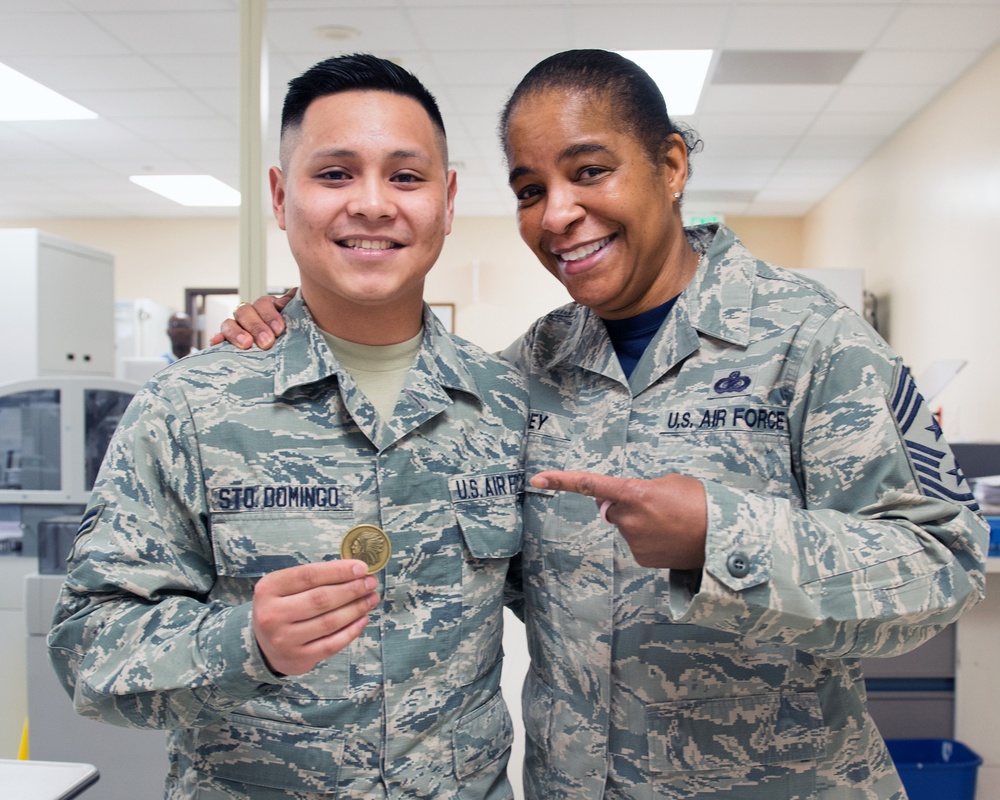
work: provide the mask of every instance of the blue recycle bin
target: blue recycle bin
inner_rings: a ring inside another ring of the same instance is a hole
[[[985,518],[990,527],[989,556],[1000,556],[1000,516],[986,516]]]
[[[984,760],[964,744],[949,739],[896,739],[886,741],[889,752],[899,773],[910,800],[974,800],[978,767]]]

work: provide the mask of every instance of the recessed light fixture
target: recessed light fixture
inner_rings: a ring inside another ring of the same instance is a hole
[[[315,31],[320,37],[336,41],[347,41],[355,38],[360,35],[360,31],[352,27],[344,25],[324,25],[316,28]]]
[[[663,94],[666,101],[667,109],[671,116],[682,116],[694,114],[702,91],[713,54],[713,50],[644,50],[642,51],[617,51],[621,55],[633,61],[645,70],[657,84]]]
[[[0,121],[39,121],[95,119],[97,114],[5,65],[0,63]]]
[[[190,207],[235,207],[240,205],[241,197],[239,191],[209,175],[130,175],[130,181],[179,204]]]

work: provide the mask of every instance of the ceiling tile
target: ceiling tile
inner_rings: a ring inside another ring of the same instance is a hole
[[[861,50],[872,46],[891,19],[895,11],[895,4],[883,3],[871,5],[814,3],[776,5],[752,4],[737,4],[730,18],[724,43],[724,49],[739,50]]]
[[[698,105],[698,115],[751,113],[764,114],[784,114],[793,108],[797,114],[814,114],[824,109],[836,92],[838,87],[823,85],[814,86],[796,85],[773,86],[729,85],[711,85],[705,89]]]
[[[368,8],[361,4],[350,4],[354,7],[332,7],[325,3],[322,7],[290,10],[274,9],[268,16],[267,39],[270,47],[284,53],[312,53],[317,55],[310,64],[321,58],[339,54],[357,52],[370,52],[386,56],[395,50],[410,50],[419,49],[418,29],[395,8]],[[356,29],[360,35],[347,41],[330,40],[316,31],[319,27],[337,24]]]
[[[844,176],[838,174],[820,173],[800,173],[796,174],[785,174],[773,177],[768,181],[765,188],[757,196],[762,199],[773,196],[777,193],[784,192],[805,192],[814,197],[817,191],[825,194],[837,186]]]
[[[240,61],[238,53],[218,55],[207,54],[187,55],[147,55],[146,60],[171,78],[174,86],[202,89],[224,89],[237,92],[240,84]],[[111,86],[107,88],[118,88]]]
[[[204,116],[212,112],[212,108],[189,91],[179,90],[131,90],[109,91],[83,91],[76,93],[76,100],[102,117],[113,118],[119,117],[128,118],[146,117],[151,118],[163,118],[171,116]]]
[[[511,91],[530,68],[551,54],[551,50],[485,51],[448,50],[435,52],[430,55],[438,73],[451,85],[492,86],[499,86]]]
[[[188,141],[218,140],[226,142],[231,148],[232,141],[240,139],[237,124],[218,116],[211,117],[180,117],[161,119],[140,118],[132,119],[125,118],[115,121],[119,126],[141,138],[160,142],[165,144]]]
[[[925,106],[939,91],[938,87],[925,84],[909,86],[898,86],[856,85],[840,87],[829,103],[826,112],[832,114],[874,113],[912,114]]]
[[[0,63],[12,56],[41,56],[57,54],[62,56],[81,55],[125,55],[130,51],[106,31],[92,21],[77,14],[18,13],[0,15]]]
[[[759,114],[746,113],[744,114],[700,114],[697,129],[706,142],[706,148],[710,145],[713,136],[734,136],[738,135],[757,136],[799,136],[805,133],[814,122],[814,114],[785,113]]]
[[[849,175],[863,163],[864,155],[859,154],[853,158],[821,158],[793,157],[785,160],[781,166],[782,173],[789,176],[802,175],[821,175],[840,176]]]
[[[895,113],[880,114],[876,113],[858,114],[826,114],[819,118],[811,128],[809,133],[819,136],[842,136],[857,137],[876,136],[887,137],[896,131],[907,119],[907,115]]]
[[[829,181],[848,173],[993,47],[1000,35],[1000,0],[849,0],[676,0],[511,0],[270,0],[267,11],[269,124],[263,166],[276,161],[278,116],[288,80],[330,54],[367,50],[392,58],[417,73],[439,98],[460,170],[458,214],[511,214],[514,206],[495,129],[500,107],[525,71],[550,53],[570,47],[708,47],[754,58],[776,58],[846,49],[866,51],[840,84],[805,84],[803,68],[785,67],[797,83],[710,84],[697,114],[677,120],[692,125],[704,138],[704,151],[693,155],[693,179],[684,211],[796,214],[816,204]],[[17,202],[4,195],[0,215],[9,218],[43,214],[189,216],[232,215],[234,211],[189,210],[152,196],[141,201],[116,179],[146,170],[205,172],[234,185],[239,177],[239,2],[229,0],[0,0],[0,60],[87,105],[92,99],[102,120],[70,123],[0,123],[0,175],[25,180]],[[334,23],[356,27],[360,35],[345,42],[319,36],[316,28]],[[749,187],[766,178],[770,192],[783,185],[785,194],[765,200]],[[745,64],[733,80],[784,80],[783,74],[751,77]],[[90,185],[104,175],[117,180]]]
[[[239,52],[239,14],[235,8],[232,12],[204,11],[168,12],[153,10],[138,10],[128,13],[96,13],[93,17],[94,21],[134,52],[147,55],[206,54],[226,54]]]
[[[687,4],[633,5],[616,3],[612,14],[606,7],[587,5],[572,7],[569,29],[572,38],[571,47],[623,50],[666,49],[719,49],[723,45],[720,34],[725,28],[730,12],[726,5]],[[552,46],[550,52],[561,48]]]
[[[886,30],[874,44],[879,48],[916,49],[978,49],[993,46],[1000,37],[1000,7],[995,3],[976,5],[964,3],[947,3],[924,7],[904,7],[899,10]]]
[[[233,0],[145,0],[137,4],[136,0],[72,0],[72,6],[79,10],[92,14],[106,12],[136,12],[137,5],[141,5],[142,10],[148,12],[163,12],[174,13],[178,12],[223,11],[231,11],[234,5]]]
[[[536,5],[529,7],[515,6],[511,7],[495,6],[468,8],[420,8],[411,10],[408,14],[421,44],[432,49],[454,49],[455,42],[461,42],[465,49],[473,51],[506,50],[545,50],[553,52],[575,46],[568,35],[566,10],[561,6]]]
[[[783,158],[773,158],[749,157],[744,158],[724,157],[696,157],[694,164],[694,173],[699,179],[704,176],[719,177],[726,178],[739,175],[770,175],[782,164]]]
[[[461,109],[465,112],[483,115],[498,115],[509,94],[509,90],[504,87],[488,86],[483,87],[461,86],[452,85],[446,89],[447,96],[452,102],[452,109]],[[443,95],[437,99],[442,100]]]
[[[721,134],[713,136],[711,140],[704,143],[704,158],[709,155],[721,157],[745,157],[749,158],[760,157],[766,158],[770,157],[781,158],[789,154],[799,140],[799,136],[783,135],[753,136],[742,135],[737,131],[731,135]],[[695,153],[694,164],[698,163],[699,155]]]
[[[795,158],[845,158],[850,159],[857,158],[864,159],[876,150],[883,140],[880,136],[860,135],[845,136],[841,135],[833,136],[822,135],[813,132],[799,140],[791,155]]]
[[[172,88],[177,85],[168,72],[162,71],[142,57],[132,55],[110,56],[57,56],[48,55],[14,57],[6,60],[7,65],[38,82],[56,91],[69,96],[84,90],[159,89]]]
[[[979,50],[921,50],[872,50],[865,53],[845,80],[846,85],[882,84],[887,85],[914,85],[923,84],[936,86],[949,85],[982,56]]]
[[[736,191],[757,192],[768,183],[769,175],[730,175],[726,176],[705,174],[701,172],[695,171],[689,183],[689,187],[700,192],[711,191]]]

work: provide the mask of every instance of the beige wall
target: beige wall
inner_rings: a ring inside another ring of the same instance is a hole
[[[726,223],[756,257],[776,265],[789,268],[798,268],[804,266],[804,232],[803,219],[797,218],[726,217]]]
[[[428,301],[456,304],[456,332],[490,350],[501,349],[527,328],[534,319],[569,300],[562,286],[539,266],[519,237],[513,217],[457,218],[438,264],[430,274],[425,293]],[[0,221],[0,227],[37,227],[54,234],[115,253],[115,299],[148,298],[177,310],[183,309],[185,287],[221,288],[239,285],[238,219],[228,218],[126,219],[29,219]],[[743,217],[726,220],[756,255],[776,264],[793,267],[802,265],[802,220]],[[282,232],[272,222],[268,231],[268,284],[273,288],[298,285],[297,270]]]
[[[428,277],[425,295],[430,302],[456,303],[456,332],[488,349],[497,350],[506,346],[537,317],[569,300],[561,285],[540,267],[519,238],[513,218],[457,218],[439,261]],[[0,221],[1,227],[37,227],[54,234],[109,251],[115,255],[115,299],[147,298],[177,310],[182,309],[186,287],[221,288],[239,285],[238,219],[234,218],[181,218],[177,219],[32,219]],[[282,232],[273,223],[268,230],[268,282],[271,287],[298,285],[297,270]]]
[[[933,404],[943,408],[945,432],[950,439],[1000,440],[1000,424],[996,411],[1000,388],[997,322],[1000,285],[998,238],[1000,231],[1000,107],[996,88],[1000,84],[1000,47],[973,68],[805,218],[805,267],[863,267],[868,288],[889,308],[888,339],[918,375],[935,360],[966,358],[970,364]]]
[[[115,255],[115,299],[148,298],[177,310],[183,310],[185,287],[224,287],[237,285],[239,273],[238,220],[222,218],[179,218],[173,219],[32,219],[0,221],[0,227],[35,227],[72,240],[109,251]]]

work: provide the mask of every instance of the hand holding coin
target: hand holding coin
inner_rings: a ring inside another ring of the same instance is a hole
[[[379,596],[374,591],[378,580],[365,573],[369,566],[363,561],[351,559],[311,563],[276,571],[262,577],[255,589],[252,610],[253,630],[260,649],[270,669],[281,675],[298,675],[309,671],[319,662],[341,651],[361,633],[368,621],[368,612],[378,604]]]

